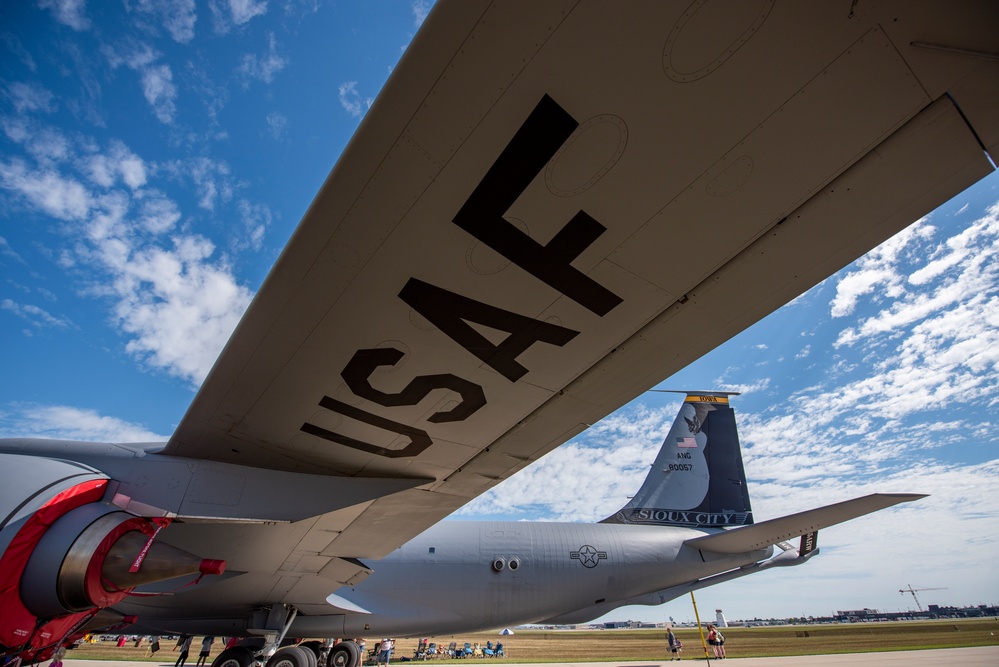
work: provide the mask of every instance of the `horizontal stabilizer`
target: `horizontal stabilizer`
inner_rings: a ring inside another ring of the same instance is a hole
[[[876,511],[904,502],[908,502],[924,498],[927,494],[898,494],[873,494],[763,522],[731,529],[724,532],[686,540],[685,545],[704,551],[730,554],[751,552],[784,541]]]

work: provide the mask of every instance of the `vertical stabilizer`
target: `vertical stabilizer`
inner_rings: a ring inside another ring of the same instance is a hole
[[[753,524],[752,514],[733,409],[729,405],[729,392],[688,393],[648,476],[639,491],[627,505],[603,522],[698,527],[720,527]]]

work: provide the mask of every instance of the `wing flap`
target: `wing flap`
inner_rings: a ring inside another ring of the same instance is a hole
[[[763,522],[685,541],[685,545],[704,551],[729,554],[750,552],[862,516],[904,502],[909,502],[923,498],[926,494],[891,493],[887,494],[873,494]]]

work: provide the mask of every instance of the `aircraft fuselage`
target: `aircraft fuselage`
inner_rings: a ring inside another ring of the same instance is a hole
[[[569,617],[571,609],[584,621],[624,604],[659,604],[669,599],[660,591],[769,557],[770,549],[725,558],[683,546],[684,540],[703,535],[705,531],[671,527],[609,524],[445,521],[423,533],[382,560],[370,564],[376,572],[353,588],[339,590],[336,594],[372,613],[345,615],[343,631],[344,636],[385,635],[428,635],[478,630]],[[320,620],[302,618],[293,627],[300,631]]]

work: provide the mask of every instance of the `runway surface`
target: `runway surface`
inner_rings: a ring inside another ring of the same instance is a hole
[[[733,664],[737,667],[795,667],[799,666],[812,667],[884,667],[903,666],[910,667],[949,665],[964,667],[996,667],[999,663],[999,646],[871,653],[755,658],[729,658],[723,661],[711,659],[711,663]],[[495,667],[664,667],[671,664],[669,660],[656,661],[618,662],[517,663],[489,662]],[[100,661],[65,659],[63,667],[173,667],[173,662]],[[698,658],[688,653],[681,662],[704,662],[703,657]],[[393,662],[395,666],[413,664],[408,662]],[[195,660],[188,660],[185,667],[193,667]]]

